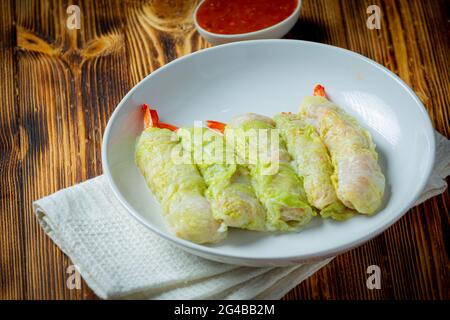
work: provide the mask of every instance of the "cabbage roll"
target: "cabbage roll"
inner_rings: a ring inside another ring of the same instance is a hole
[[[178,164],[173,161],[172,153],[179,143],[171,130],[151,127],[144,131],[138,139],[135,156],[136,163],[153,193],[160,202],[162,206],[166,223],[171,232],[178,237],[197,243],[213,243],[224,239],[227,233],[226,226],[219,220],[213,218],[210,202],[205,198],[206,184],[195,166],[191,164]]]
[[[293,166],[299,176],[303,178],[305,193],[310,204],[319,209],[322,217],[326,218],[330,217],[337,220],[343,220],[353,216],[355,212],[347,208],[338,200],[331,178],[333,171],[333,167],[325,145],[323,143],[313,127],[301,119],[299,115],[295,115],[291,113],[280,113],[275,116],[274,120],[281,135],[293,160]]]
[[[330,153],[334,171],[331,177],[338,198],[346,206],[364,214],[373,214],[381,207],[385,186],[385,178],[377,161],[378,157],[374,144],[369,133],[358,125],[355,119],[351,117],[338,107],[323,96],[311,96],[305,98],[300,107],[300,113],[308,123],[314,126]]]
[[[235,118],[225,129],[225,136],[227,140],[234,139],[235,150],[241,162],[249,169],[251,180],[257,196],[266,209],[266,225],[268,230],[273,230],[287,231],[294,230],[308,223],[315,213],[308,203],[303,186],[303,180],[299,178],[290,164],[291,159],[284,144],[280,139],[274,123],[270,118],[254,114],[246,114]],[[251,147],[251,132],[260,134],[262,130],[251,130],[253,129],[264,129],[262,136],[269,136],[266,143],[258,142],[257,158],[253,162],[248,151]],[[276,168],[275,172],[270,170],[270,168]]]
[[[265,230],[265,211],[256,196],[250,181],[249,173],[242,165],[236,164],[234,150],[228,149],[223,136],[209,129],[197,127],[198,128],[181,128],[176,132],[181,138],[184,149],[192,154],[193,159],[200,171],[207,185],[206,197],[210,201],[214,218],[224,221],[227,226],[247,229],[261,231]]]

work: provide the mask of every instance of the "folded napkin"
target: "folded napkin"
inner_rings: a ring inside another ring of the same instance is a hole
[[[115,197],[104,176],[100,176],[61,191],[34,202],[34,211],[43,229],[54,242],[67,254],[91,289],[101,298],[110,299],[128,298],[137,299],[279,299],[294,287],[332,260],[332,258],[317,262],[288,267],[267,267],[263,268],[243,267],[210,261],[185,252],[169,242],[154,234],[128,214]],[[416,204],[420,203],[444,191],[447,185],[444,178],[450,174],[450,141],[436,132],[437,151],[435,165],[430,180]]]

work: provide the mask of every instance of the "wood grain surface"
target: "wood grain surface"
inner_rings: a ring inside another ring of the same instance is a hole
[[[155,69],[178,57],[209,46],[195,31],[191,17],[196,2],[179,0],[139,1],[116,1],[2,0],[0,4],[0,158],[0,299],[91,299],[96,297],[83,281],[80,291],[66,288],[67,268],[72,263],[41,230],[32,212],[32,201],[102,173],[100,151],[102,135],[109,117],[117,104],[130,88]],[[437,130],[450,137],[450,91],[449,8],[446,0],[386,0],[320,1],[304,0],[299,21],[287,37],[326,43],[356,51],[380,63],[400,76],[422,99]],[[285,299],[450,299],[449,230],[450,197],[448,191],[412,209],[399,221],[382,234],[364,245],[342,255],[287,294]],[[382,290],[368,290],[366,286],[366,268],[374,264],[380,266],[382,273]],[[382,15],[380,31],[366,28],[367,7],[372,4],[380,5]],[[70,30],[66,27],[67,7],[76,3],[81,9],[81,30]]]

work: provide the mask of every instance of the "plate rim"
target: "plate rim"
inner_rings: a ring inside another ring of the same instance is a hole
[[[117,105],[108,121],[106,128],[103,134],[101,153],[103,173],[106,177],[114,195],[125,209],[137,220],[153,232],[167,240],[194,254],[200,250],[202,257],[209,256],[213,261],[215,257],[224,260],[228,259],[241,260],[244,264],[249,262],[255,265],[262,265],[269,260],[284,263],[293,261],[297,262],[331,257],[359,246],[385,231],[402,217],[414,204],[425,187],[431,174],[435,159],[435,135],[430,117],[423,104],[413,90],[400,78],[394,73],[379,63],[356,52],[341,47],[310,41],[290,39],[265,39],[263,40],[251,40],[228,43],[200,50],[178,58],[153,71],[132,87]],[[253,257],[237,254],[230,254],[217,252],[217,248],[198,244],[179,238],[154,226],[142,217],[127,201],[122,195],[111,176],[107,155],[108,144],[112,125],[120,110],[128,99],[142,83],[168,68],[194,56],[205,54],[212,51],[221,50],[226,47],[241,46],[249,46],[262,43],[283,44],[290,43],[298,45],[316,46],[345,53],[357,59],[361,59],[383,72],[397,82],[411,97],[419,109],[424,121],[431,151],[424,160],[428,161],[425,169],[426,175],[409,202],[402,207],[397,214],[375,226],[371,232],[345,243],[311,253],[296,255],[286,255],[266,257],[261,256]]]

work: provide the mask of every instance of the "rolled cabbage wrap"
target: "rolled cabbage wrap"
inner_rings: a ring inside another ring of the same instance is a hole
[[[268,230],[276,230],[287,231],[294,230],[308,223],[315,214],[307,201],[303,186],[303,180],[299,178],[290,164],[291,159],[284,144],[279,138],[274,122],[270,118],[250,113],[235,118],[225,129],[225,136],[227,140],[232,136],[235,142],[235,150],[242,163],[246,165],[250,172],[251,180],[257,196],[266,209],[266,225]],[[251,130],[254,129],[265,129],[262,136],[269,136],[265,145],[259,141],[256,160],[252,161],[250,153],[252,149],[249,137],[253,133],[260,134],[262,130]],[[270,172],[272,167],[277,167],[276,171]]]
[[[164,211],[165,220],[171,232],[178,237],[197,243],[211,243],[219,241],[226,237],[226,226],[219,220],[213,218],[210,202],[205,198],[206,184],[194,164],[178,164],[172,161],[172,152],[179,143],[171,130],[152,127],[148,127],[141,135],[138,140],[135,153],[136,163],[153,193],[160,202]]]
[[[355,213],[352,209],[346,208],[338,199],[331,178],[333,171],[333,167],[325,145],[323,143],[313,127],[301,119],[300,115],[295,115],[291,113],[279,113],[274,118],[277,128],[280,132],[282,138],[286,144],[288,151],[293,159],[293,166],[299,176],[303,178],[305,193],[310,204],[319,209],[322,217],[326,218],[330,217],[336,220],[343,220],[352,217]]]
[[[265,211],[256,196],[252,186],[248,172],[242,165],[236,164],[234,150],[228,149],[223,136],[207,128],[195,127],[197,128],[181,128],[176,132],[181,138],[184,149],[193,155],[193,159],[200,171],[208,187],[206,193],[207,199],[210,201],[214,218],[219,220],[223,220],[227,226],[260,231],[265,230]]]
[[[370,135],[367,131],[360,127],[357,121],[327,99],[324,95],[322,96],[311,96],[304,99],[300,107],[300,113],[308,123],[312,124],[329,150],[335,172],[331,177],[338,197],[344,205],[364,214],[374,214],[381,205],[383,198],[385,186],[385,178],[377,161],[378,157]]]

